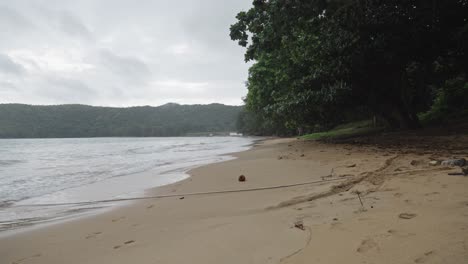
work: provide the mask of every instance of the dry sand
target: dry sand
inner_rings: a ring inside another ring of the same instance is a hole
[[[238,159],[201,167],[190,172],[191,178],[175,184],[151,190],[150,194],[177,194],[255,188],[319,181],[319,183],[276,189],[253,191],[178,197],[141,201],[101,214],[24,232],[0,239],[0,264],[39,263],[204,263],[348,263],[468,263],[468,177],[448,176],[447,172],[455,170],[427,165],[432,154],[341,144],[326,144],[288,139],[266,141],[251,150],[237,154]],[[242,173],[248,180],[242,183],[237,180]],[[364,206],[359,201],[358,192]]]

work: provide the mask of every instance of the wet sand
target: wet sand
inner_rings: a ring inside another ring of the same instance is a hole
[[[466,263],[468,256],[468,177],[447,176],[453,169],[427,165],[432,154],[398,150],[389,150],[345,144],[327,144],[289,139],[265,141],[251,150],[237,154],[238,159],[201,167],[190,171],[191,177],[178,183],[151,190],[149,195],[177,195],[168,198],[139,201],[106,213],[40,228],[0,239],[0,263],[246,263]],[[183,194],[249,189],[290,185],[298,183],[309,184],[244,192],[190,195]],[[247,182],[238,182],[239,175],[245,175]]]

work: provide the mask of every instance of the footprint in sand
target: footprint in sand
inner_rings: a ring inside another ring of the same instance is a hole
[[[122,247],[123,246],[135,243],[135,240],[130,240],[126,241],[122,244],[124,245],[117,245],[112,248],[117,249],[118,249]]]
[[[336,229],[345,230],[342,226],[342,223],[336,220],[334,220],[331,224],[330,228],[332,229]]]
[[[11,262],[11,264],[19,264],[30,259],[40,257],[43,255],[39,253],[28,257],[27,257]]]
[[[401,213],[400,215],[399,213],[399,218],[404,219],[411,219],[417,216],[417,214],[411,213]]]
[[[95,232],[93,233],[92,233],[86,236],[85,238],[88,239],[94,238],[103,233],[101,232]]]
[[[360,253],[365,253],[374,248],[378,250],[378,246],[376,242],[372,239],[371,238],[369,239],[362,240],[361,244],[357,249],[356,251]]]
[[[424,255],[420,257],[415,259],[414,262],[417,263],[424,263],[428,260],[435,255],[435,251],[434,250],[430,250],[432,251],[429,251],[425,253],[424,254]]]
[[[386,232],[392,236],[394,236],[400,238],[404,238],[416,235],[413,233],[407,233],[401,232],[397,230],[393,229],[390,229]]]
[[[112,222],[117,222],[126,218],[127,217],[122,216],[124,217],[121,217],[116,219],[112,219]]]

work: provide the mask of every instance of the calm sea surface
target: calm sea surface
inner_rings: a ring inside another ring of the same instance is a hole
[[[184,172],[191,168],[204,164],[222,161],[231,158],[222,154],[246,150],[253,142],[253,138],[237,137],[181,137],[176,138],[102,138],[80,139],[0,139],[0,231],[7,230],[76,215],[109,205],[109,204],[49,206],[36,206],[40,204],[46,204],[93,201],[98,200],[139,196],[143,195],[143,190],[179,181],[187,177]]]

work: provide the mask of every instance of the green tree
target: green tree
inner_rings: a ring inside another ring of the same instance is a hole
[[[228,106],[219,104],[201,105],[188,105],[168,104],[157,107],[136,107],[124,108],[96,107],[80,105],[37,106],[17,104],[0,104],[0,138],[20,138],[83,137],[102,137],[125,136],[147,137],[152,136],[183,136],[188,134],[201,133],[206,134],[210,133],[236,131],[236,119],[243,107],[239,106]]]
[[[348,112],[358,109],[366,109],[386,120],[392,127],[411,128],[419,127],[418,112],[429,109],[433,86],[439,87],[447,79],[467,74],[468,0],[431,1],[415,0],[411,1],[341,0],[312,0],[308,1],[294,0],[255,0],[251,9],[237,15],[237,22],[231,26],[231,38],[246,48],[245,59],[255,61],[249,72],[247,101],[247,108],[268,119],[280,123],[289,128],[328,126],[345,118]]]

